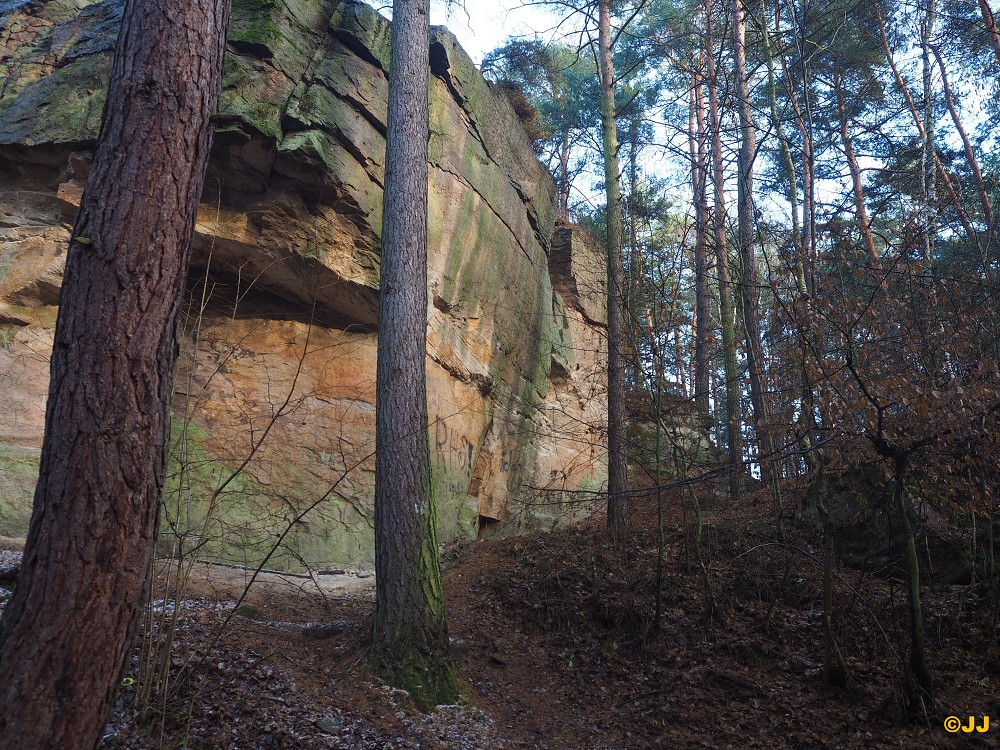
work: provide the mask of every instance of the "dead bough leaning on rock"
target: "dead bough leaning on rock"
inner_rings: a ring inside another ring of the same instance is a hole
[[[373,10],[357,2],[238,2],[234,4],[216,144],[197,226],[181,360],[175,381],[173,447],[163,527],[174,533],[162,553],[195,549],[217,559],[253,564],[263,559],[276,535],[335,484],[329,498],[296,522],[267,565],[292,569],[366,563],[373,559],[371,519],[375,357],[389,27]],[[533,488],[598,490],[605,482],[606,460],[599,436],[606,420],[603,259],[579,232],[556,227],[554,181],[535,157],[508,102],[492,92],[448,31],[435,28],[430,44],[431,90],[428,377],[429,434],[442,541],[470,538],[503,522],[537,526],[580,513],[579,503],[532,503]],[[0,374],[8,384],[0,413],[0,534],[22,535],[27,523],[43,423],[46,373],[69,229],[89,169],[122,2],[24,2],[0,15],[0,189]]]

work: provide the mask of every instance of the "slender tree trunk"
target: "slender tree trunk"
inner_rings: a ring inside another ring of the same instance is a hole
[[[996,21],[988,0],[978,0],[978,5],[994,51],[998,63],[1000,63],[1000,31],[997,27]]]
[[[427,268],[428,17],[427,0],[395,0],[393,17],[381,263],[381,280],[376,396],[375,538],[376,548],[376,608],[371,656],[374,665],[390,684],[408,690],[422,709],[455,701],[458,695],[454,667],[448,655],[448,637],[444,611],[429,454],[426,391]]]
[[[855,204],[857,223],[866,252],[873,268],[878,269],[878,256],[865,204],[865,196],[861,173],[849,129],[847,112],[839,67],[835,66],[833,80],[840,122],[840,135],[851,177]]]
[[[778,138],[785,167],[788,174],[788,196],[790,205],[792,225],[793,267],[797,290],[800,295],[807,295],[807,287],[805,271],[806,263],[803,254],[803,243],[798,211],[798,195],[796,170],[790,144],[784,130],[778,110],[772,45],[768,24],[765,1],[761,1],[760,26],[764,47],[768,78],[768,95],[772,125]],[[775,20],[777,29],[778,15],[778,3],[775,7]]]
[[[633,116],[629,119],[628,128],[629,156],[628,163],[628,245],[629,259],[626,300],[630,306],[638,297],[638,291],[642,276],[642,250],[639,242],[637,216],[639,167],[638,162],[639,140],[639,125],[638,118]],[[627,330],[626,355],[626,389],[631,388],[639,391],[642,378],[640,364],[636,355],[638,332],[635,326],[629,326]],[[640,320],[641,311],[633,308],[626,312],[626,319],[630,321]]]
[[[559,154],[560,168],[559,203],[559,214],[565,223],[569,223],[569,205],[570,191],[569,168],[570,142],[570,133],[568,128],[564,130]]]
[[[638,160],[639,138],[639,124],[637,118],[632,117],[628,123],[628,139],[629,147],[628,170],[628,212],[629,254],[630,262],[628,288],[631,294],[635,292],[641,276],[640,267],[640,248],[638,238],[638,227],[636,215],[639,198],[638,193],[639,165]]]
[[[707,236],[708,225],[707,180],[704,143],[705,121],[704,93],[702,70],[704,54],[702,50],[692,79],[690,97],[689,144],[692,167],[692,180],[695,208],[695,245],[694,249],[695,281],[695,320],[694,397],[699,416],[704,424],[708,422],[710,405],[709,376],[710,360],[709,356],[712,345],[712,326],[708,280],[708,259]]]
[[[923,127],[924,133],[921,160],[921,183],[923,202],[922,210],[924,242],[924,261],[930,263],[933,257],[936,231],[936,220],[934,216],[934,206],[936,195],[934,154],[935,156],[935,128],[933,108],[933,100],[932,69],[930,57],[930,47],[936,16],[936,0],[927,0],[924,18],[921,23],[921,56],[923,99]]]
[[[976,232],[948,175],[943,166],[935,149],[930,149],[937,177],[945,187],[949,200],[959,219],[970,245],[976,249],[984,263],[984,272],[988,277],[991,273]],[[894,58],[889,43],[888,34],[881,13],[876,5],[875,10],[880,26],[880,32],[887,59],[898,87],[914,120],[918,135],[924,144],[930,142],[924,126],[924,121]]]
[[[685,398],[690,398],[691,394],[689,389],[684,357],[684,349],[681,336],[679,316],[674,315],[674,324],[672,333],[674,341],[674,365],[678,375],[680,395]],[[676,310],[676,293],[673,307]]]
[[[817,237],[816,226],[815,169],[815,157],[813,145],[814,121],[813,122],[811,87],[806,53],[802,46],[807,42],[802,24],[799,20],[793,2],[792,15],[797,27],[797,33],[793,35],[800,64],[804,109],[800,106],[789,67],[783,53],[779,55],[790,99],[796,118],[796,123],[803,141],[803,211],[802,216],[803,238],[802,242],[807,267],[805,272],[807,289],[810,294],[815,294],[815,280],[811,269],[817,255],[816,248]]]
[[[830,686],[847,687],[847,671],[845,662],[833,632],[833,598],[834,527],[830,520],[825,498],[821,491],[817,496],[816,504],[823,528],[823,621],[824,643],[824,683]]]
[[[899,521],[904,534],[908,575],[908,604],[910,612],[910,667],[917,682],[917,699],[923,704],[922,709],[926,711],[932,708],[934,700],[933,682],[926,659],[920,591],[920,574],[915,535],[911,524],[909,502],[906,497],[905,488],[906,474],[908,467],[907,457],[897,454],[894,458],[894,498]]]
[[[629,525],[629,497],[627,491],[627,474],[625,398],[625,290],[622,258],[623,230],[616,122],[614,69],[611,43],[610,0],[600,0],[599,13],[599,49],[601,96],[601,108],[607,211],[608,320],[608,527],[613,537],[621,538]]]
[[[724,399],[719,383],[717,368],[714,365],[710,370],[710,379],[714,402],[717,406],[712,411],[712,427],[714,428],[717,444],[722,444],[723,431],[721,419],[722,409],[718,406],[723,403]]]
[[[158,504],[162,487],[173,367],[177,354],[176,329],[193,229],[212,141],[209,119],[217,110],[229,2],[225,0],[179,0],[173,3],[133,0],[125,6],[98,144],[68,250],[50,370],[50,382],[40,472],[20,579],[0,627],[0,748],[67,750],[96,747],[109,717],[137,625],[152,561]]]
[[[988,262],[992,251],[993,239],[995,231],[995,219],[992,205],[980,165],[976,157],[971,140],[963,124],[958,111],[943,58],[938,47],[932,45],[930,49],[935,55],[942,78],[942,82],[946,103],[953,122],[961,138],[966,156],[974,176],[985,223],[987,227],[987,240],[985,253]]]
[[[654,455],[655,464],[654,479],[656,490],[657,516],[657,558],[655,582],[654,634],[658,634],[662,624],[663,581],[663,573],[665,550],[665,535],[663,505],[662,470],[662,452],[663,432],[662,409],[662,393],[664,381],[664,362],[659,349],[658,341],[651,313],[647,306],[645,313],[647,328],[653,360],[655,382],[653,387],[655,428]]]
[[[770,485],[773,473],[769,418],[765,389],[764,358],[760,327],[760,315],[758,297],[758,271],[755,258],[754,244],[755,221],[753,201],[753,164],[756,154],[756,130],[752,118],[746,62],[746,14],[743,0],[732,0],[734,54],[737,101],[740,125],[740,147],[738,159],[738,227],[737,240],[741,269],[740,287],[746,337],[747,361],[761,478],[765,484]]]
[[[772,44],[763,0],[761,10],[762,32],[767,60],[769,99],[772,123],[780,142],[786,170],[789,174],[789,200],[791,209],[795,276],[798,295],[797,307],[804,305],[810,289],[807,254],[808,250],[806,237],[798,219],[798,195],[795,165],[789,141],[784,131],[778,109]],[[808,350],[804,336],[800,331],[799,346],[801,357],[800,373],[801,405],[799,420],[800,446],[803,450],[806,464],[811,470],[814,459],[812,455],[812,438],[815,425],[813,414],[814,404],[814,395],[805,364]],[[810,144],[809,133],[802,115],[784,56],[778,55],[786,77],[789,95],[804,144],[803,157],[804,191],[805,196],[804,213],[809,203],[811,172],[810,160],[807,155]],[[774,21],[776,32],[780,34],[780,2],[775,2]],[[797,502],[795,506],[796,519],[801,513],[801,504]],[[801,223],[806,226],[811,225],[811,220],[807,219]]]
[[[743,470],[739,370],[738,366],[734,302],[726,237],[727,215],[726,211],[725,186],[717,69],[715,58],[713,5],[711,0],[705,0],[706,22],[707,78],[709,101],[709,119],[712,138],[712,157],[715,200],[714,230],[719,280],[719,299],[726,393],[726,442],[730,463],[729,485],[731,498],[735,500],[739,497],[740,479]]]

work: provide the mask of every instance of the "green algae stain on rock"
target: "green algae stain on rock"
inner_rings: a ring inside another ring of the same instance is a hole
[[[110,56],[98,56],[72,63],[29,85],[15,98],[0,99],[0,144],[18,144],[32,146],[53,143],[96,140],[106,95],[106,86],[110,71]]]
[[[0,535],[20,537],[26,534],[31,514],[34,491],[38,476],[41,449],[21,446],[0,440]]]
[[[336,36],[346,40],[350,47],[360,55],[378,64],[384,72],[389,70],[391,53],[391,24],[366,4],[352,0],[348,0],[339,4],[330,21],[330,28]]]
[[[209,433],[193,422],[174,421],[171,426],[167,471],[161,504],[161,519],[158,546],[161,553],[170,555],[198,553],[202,558],[235,563],[246,563],[255,558],[263,559],[262,542],[253,531],[256,520],[251,502],[260,494],[249,476],[211,458],[204,446],[210,439]]]
[[[232,4],[228,42],[238,49],[243,50],[262,58],[273,58],[274,50],[285,40],[274,23],[282,4],[274,0],[244,0]]]
[[[251,566],[259,565],[293,571],[373,563],[373,533],[370,517],[370,499],[348,489],[325,496],[308,470],[288,467],[278,488],[255,479],[258,468],[252,460],[243,471],[236,473],[237,465],[213,459],[209,447],[214,439],[211,431],[191,421],[185,424],[176,421],[172,427],[168,467],[161,510],[158,552],[167,555],[197,551],[199,559]]]

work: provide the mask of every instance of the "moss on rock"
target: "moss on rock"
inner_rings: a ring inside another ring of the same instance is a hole
[[[11,536],[23,536],[26,532],[31,514],[35,485],[37,481],[40,458],[40,449],[22,446],[7,442],[0,442],[0,535]]]

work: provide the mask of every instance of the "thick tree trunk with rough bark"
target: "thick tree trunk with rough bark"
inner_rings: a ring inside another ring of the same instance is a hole
[[[375,541],[376,545],[376,607],[371,657],[374,666],[390,684],[408,690],[422,709],[457,700],[456,672],[450,658],[444,609],[429,456],[426,385],[428,158],[428,53],[429,37],[427,0],[395,0],[393,16],[381,262],[381,280],[376,395]]]
[[[75,223],[67,259],[53,349],[41,468],[20,580],[0,626],[0,748],[66,750],[95,747],[108,720],[139,617],[152,559],[158,502],[162,486],[172,372],[176,356],[176,326],[195,219],[212,141],[209,120],[218,105],[229,0],[186,0],[169,3],[133,0],[125,8],[97,150]]]
[[[609,0],[600,0],[599,15],[599,46],[603,148],[607,209],[608,321],[608,527],[613,537],[621,536],[629,525],[629,497],[627,491],[627,476],[625,398],[625,290],[622,254],[623,228],[616,122],[613,61],[611,45],[610,10]]]

